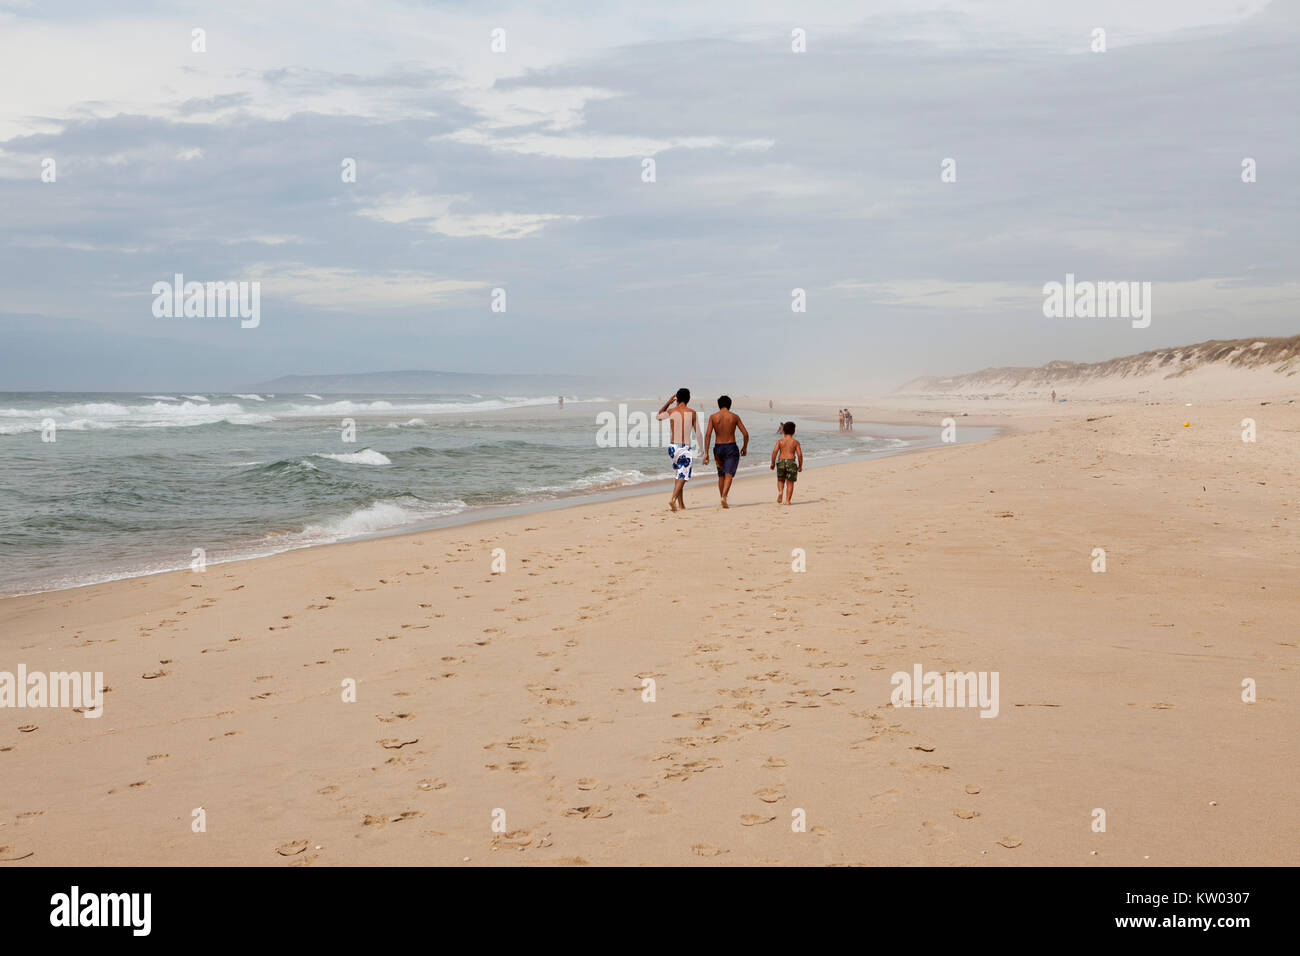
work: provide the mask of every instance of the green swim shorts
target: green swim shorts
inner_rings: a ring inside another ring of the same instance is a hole
[[[794,459],[783,459],[776,462],[776,476],[778,480],[792,482],[796,482],[798,473],[797,461]]]

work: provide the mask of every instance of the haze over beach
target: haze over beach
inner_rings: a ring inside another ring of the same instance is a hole
[[[130,885],[204,899],[239,866],[250,920],[306,911],[278,866],[331,868],[327,890],[392,921],[417,910],[410,880],[368,866],[873,866],[872,901],[903,920],[944,912],[1029,929],[1050,915],[1057,933],[1153,912],[1145,893],[1215,888],[1228,899],[1160,902],[1159,919],[1256,919],[1241,891],[1300,857],[1300,600],[1300,311],[1298,2],[755,4],[667,2],[652,9],[405,2],[144,6],[133,13],[0,1],[0,55],[18,77],[74,62],[0,101],[0,280],[0,874],[42,898],[10,904],[22,924],[76,926],[50,894]],[[903,867],[997,870],[917,890]],[[204,918],[175,897],[161,909],[192,935]]]

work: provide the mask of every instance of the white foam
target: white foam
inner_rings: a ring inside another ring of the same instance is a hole
[[[47,419],[53,420],[58,429],[77,430],[107,429],[122,427],[182,427],[227,422],[233,424],[261,424],[274,421],[276,416],[263,413],[248,413],[239,403],[199,404],[188,401],[177,403],[159,400],[147,405],[126,405],[110,402],[93,402],[34,409],[0,409],[0,435],[40,430],[42,422]]]
[[[210,400],[206,397],[201,395],[184,395],[185,398],[194,401],[203,402],[207,402]]]
[[[327,453],[316,453],[315,457],[323,458],[343,463],[378,466],[391,465],[392,461],[385,455],[372,449],[367,448],[359,452],[335,454]]]
[[[233,393],[233,397],[234,397],[244,400],[249,400],[263,402],[264,398],[258,394],[250,393],[249,394]]]
[[[338,540],[392,529],[434,518],[459,513],[468,507],[464,501],[456,500],[447,502],[424,503],[408,506],[391,501],[376,501],[343,517],[328,519],[319,524],[311,524],[303,529],[302,536],[317,540]]]
[[[673,474],[668,472],[658,475],[648,475],[636,469],[625,469],[609,468],[595,474],[574,479],[560,484],[539,486],[524,486],[519,489],[525,494],[566,492],[613,488],[642,484],[671,478]]]
[[[323,416],[375,414],[382,415],[405,414],[450,414],[519,408],[554,404],[554,399],[505,397],[474,402],[434,402],[396,403],[386,400],[361,401],[341,400],[321,405],[291,405],[279,414],[287,416]]]
[[[321,396],[315,394],[309,393],[305,393],[305,397],[317,400],[323,400]]]

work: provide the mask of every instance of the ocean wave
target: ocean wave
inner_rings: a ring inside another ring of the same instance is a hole
[[[378,466],[391,465],[392,461],[385,455],[370,448],[366,448],[359,452],[334,454],[328,453],[316,453],[314,457],[323,458],[342,463]]]
[[[559,484],[532,486],[520,486],[519,491],[524,494],[557,493],[613,489],[668,479],[672,477],[672,472],[650,475],[635,469],[608,468],[591,475],[581,476]]]
[[[201,395],[185,395],[184,397],[189,400],[207,403],[210,400],[206,397]]]
[[[445,502],[425,502],[409,497],[399,500],[377,500],[344,516],[327,519],[320,523],[307,525],[301,533],[301,537],[316,540],[338,540],[393,529],[431,519],[460,513],[468,508],[467,504],[459,499]]]
[[[555,404],[554,398],[529,398],[502,397],[469,402],[461,401],[398,403],[382,399],[367,401],[339,400],[322,405],[309,405],[293,404],[280,412],[286,416],[322,416],[375,414],[384,415],[411,414],[448,414],[499,410]]]
[[[263,397],[254,393],[242,394],[244,393],[232,393],[233,397],[241,399],[262,402],[266,400]]]
[[[222,423],[241,425],[263,424],[277,420],[274,415],[247,412],[239,403],[199,404],[188,401],[177,403],[159,400],[147,405],[125,405],[114,402],[92,402],[33,409],[0,409],[0,435],[40,430],[45,419],[53,420],[58,429],[75,430],[105,429],[123,427],[156,427],[191,426]]]
[[[140,398],[162,401],[179,401],[179,399],[173,396],[161,395],[144,395]]]
[[[304,393],[305,397],[320,401],[323,400],[321,396],[311,393]]]

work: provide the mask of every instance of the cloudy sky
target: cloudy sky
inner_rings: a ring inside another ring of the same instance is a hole
[[[1294,0],[1052,0],[894,0],[858,3],[661,1],[650,4],[423,2],[412,0],[184,3],[0,0],[0,389],[223,388],[278,375],[414,368],[664,377],[667,389],[720,369],[762,392],[877,391],[915,375],[1062,359],[1091,360],[1207,339],[1300,333],[1300,132],[1300,5]],[[1042,286],[1066,276],[1153,283],[1153,322],[1044,318]],[[243,330],[237,320],[154,317],[152,285],[178,272],[188,280],[261,282],[261,325]],[[791,312],[792,289],[806,290],[807,312]],[[491,312],[493,288],[506,289],[506,312]],[[1242,182],[1243,159],[1256,161],[1257,182]],[[356,160],[356,182],[343,182],[343,160]],[[956,182],[940,181],[947,158],[956,161]],[[792,51],[793,30],[804,30],[807,52]],[[655,182],[643,182],[644,159],[655,160]]]

